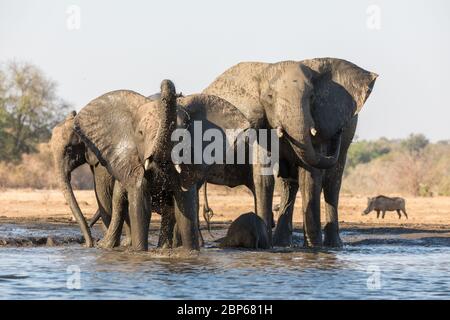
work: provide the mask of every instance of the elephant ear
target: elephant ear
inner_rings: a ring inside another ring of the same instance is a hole
[[[87,145],[95,154],[98,158],[101,164],[104,165],[113,176],[125,185],[130,182],[130,179],[142,173],[143,169],[139,159],[137,147],[134,138],[134,122],[133,111],[150,100],[135,92],[126,90],[120,90],[105,94],[93,100],[79,112],[75,119],[75,130]]]
[[[206,130],[211,129],[216,129],[226,134],[228,130],[235,130],[244,131],[251,127],[251,124],[244,114],[233,105],[226,100],[214,95],[202,94],[197,94],[178,99],[178,103],[189,115],[188,128],[194,140],[197,133],[191,128],[195,121],[200,121],[202,124],[202,137]],[[239,135],[226,135],[230,146],[234,145],[239,136]],[[204,148],[207,143],[209,142],[204,142]]]
[[[332,58],[319,58],[317,59],[305,60],[300,63],[311,72],[312,82],[314,89],[314,94],[312,103],[314,118],[317,126],[323,135],[327,136],[331,136],[346,125],[350,119],[360,111],[371,92],[378,75],[363,69],[354,64],[344,60]]]
[[[244,130],[250,127],[250,123],[241,111],[240,111],[233,105],[224,99],[214,95],[204,94],[196,94],[178,99],[178,104],[184,107],[187,112],[188,112],[190,121],[202,121],[204,131],[205,130],[211,128],[234,129],[240,129]]]
[[[228,139],[229,147],[234,146],[239,135],[224,136],[228,133],[226,130],[231,129],[244,131],[250,127],[250,124],[246,117],[235,107],[227,101],[214,95],[202,94],[197,94],[176,99],[179,107],[177,123],[179,127],[186,128],[190,135],[192,143],[190,152],[192,156],[193,164],[181,164],[180,168],[181,178],[181,185],[186,187],[199,180],[204,178],[205,175],[210,168],[210,164],[206,163],[202,156],[197,162],[196,158],[199,154],[195,147],[198,141],[202,142],[201,154],[209,144],[210,142],[202,140],[205,136],[206,131],[210,129],[215,129],[219,131],[223,137]],[[226,163],[226,156],[227,152],[225,143],[223,143],[223,155],[222,162]],[[198,129],[199,122],[201,125],[201,130]],[[239,133],[235,131],[234,134]]]
[[[308,67],[313,71],[313,76],[316,82],[325,81],[331,81],[340,86],[350,95],[354,102],[354,114],[358,114],[371,92],[378,75],[375,73],[365,70],[350,62],[345,60],[333,58],[316,58],[318,59],[305,60],[300,63]]]

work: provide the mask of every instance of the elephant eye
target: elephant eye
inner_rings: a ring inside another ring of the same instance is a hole
[[[139,135],[143,136],[143,132],[144,131],[140,130],[138,131]]]

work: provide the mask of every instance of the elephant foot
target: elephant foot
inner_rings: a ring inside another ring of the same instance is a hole
[[[313,248],[311,249],[318,248],[322,248],[323,246],[323,242],[318,240],[312,241],[309,239],[305,239],[304,242],[304,247],[307,248]]]
[[[289,217],[285,214],[286,215],[281,215],[276,226],[276,228],[273,237],[273,245],[275,246],[284,247],[288,247],[292,246],[293,242],[292,235],[292,227],[289,222],[290,217]]]
[[[282,247],[291,247],[293,242],[292,239],[292,235],[290,234],[280,234],[276,232],[275,233],[273,239],[273,246]]]
[[[160,238],[157,245],[157,248],[165,249],[169,249],[173,247],[172,246],[171,240],[170,242],[168,238]]]
[[[121,240],[120,245],[120,246],[125,247],[130,247],[132,245],[131,238],[130,236],[126,236]]]
[[[324,237],[324,246],[329,247],[336,248],[340,248],[344,245],[343,244],[342,240],[340,239],[339,232],[336,227],[334,227],[331,225],[326,225],[324,229],[325,236]]]
[[[171,243],[166,242],[160,245],[158,245],[158,248],[163,249],[170,249],[173,247],[169,244]]]
[[[97,247],[103,249],[111,249],[117,246],[117,242],[116,239],[104,238],[103,239],[97,242]]]
[[[325,237],[324,242],[324,246],[328,247],[337,248],[341,248],[343,245],[343,243],[339,236],[340,235],[335,235],[337,236],[329,237]]]
[[[339,235],[339,228],[337,224],[335,223],[327,223],[324,228],[323,230],[325,235],[324,238],[323,242],[324,246],[332,248],[342,248],[342,241],[340,236]]]
[[[307,248],[319,248],[323,247],[322,235],[322,231],[321,229],[313,230],[315,231],[309,230],[305,230],[304,228],[304,247]]]
[[[84,247],[89,248],[90,248],[94,247],[94,243],[92,239],[89,239],[85,241],[84,246]]]

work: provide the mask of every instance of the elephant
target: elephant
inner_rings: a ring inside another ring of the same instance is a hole
[[[111,220],[113,206],[113,193],[115,180],[105,167],[101,165],[93,152],[84,143],[74,130],[74,119],[76,115],[76,111],[72,111],[63,121],[53,128],[50,143],[59,184],[63,192],[65,198],[71,209],[73,215],[80,226],[87,247],[92,247],[94,244],[90,230],[97,221],[101,218],[106,228],[108,228]],[[86,163],[88,163],[93,174],[96,198],[98,205],[98,209],[91,220],[88,225],[80,209],[77,201],[75,197],[70,183],[72,171]],[[96,244],[100,247],[111,247],[119,244],[106,237]],[[131,244],[130,231],[128,219],[126,219],[125,231],[127,236],[125,240],[122,244],[127,247]],[[158,93],[146,97],[151,100],[155,100],[159,99],[160,94]],[[163,231],[161,238],[165,237]],[[177,94],[178,98],[182,94]]]
[[[252,212],[248,212],[239,216],[237,219],[232,222],[227,232],[226,237],[221,240],[219,246],[223,248],[230,247],[235,247],[259,249],[266,249],[270,248],[270,245],[265,223],[259,216]]]
[[[363,69],[348,61],[335,58],[317,58],[303,61],[286,61],[275,63],[251,62],[243,62],[231,67],[213,81],[203,92],[223,98],[240,110],[255,128],[275,129],[279,138],[279,169],[275,176],[281,180],[281,212],[274,235],[273,244],[287,246],[292,244],[292,217],[295,199],[300,183],[303,208],[305,246],[312,247],[330,246],[337,247],[342,245],[339,235],[338,218],[338,204],[340,187],[348,148],[353,138],[357,123],[358,114],[371,92],[378,75]],[[253,192],[255,199],[255,211],[265,222],[270,241],[272,242],[271,221],[273,217],[272,202],[275,181],[273,175],[261,175],[257,164],[253,164],[242,170],[242,174],[233,181],[233,185],[246,185]],[[326,220],[323,240],[320,219],[320,196],[323,189],[326,205]],[[221,185],[230,185],[230,176],[218,176],[206,182]]]
[[[120,182],[117,192],[117,199],[127,199],[127,203],[119,200],[113,213],[114,228],[112,238],[120,237],[120,222],[124,218],[122,214],[127,206],[130,223],[132,249],[138,251],[148,250],[148,234],[152,211],[161,212],[163,219],[161,229],[166,231],[166,235],[173,233],[176,239],[177,232],[172,231],[174,227],[178,230],[183,247],[189,250],[199,250],[198,219],[198,190],[211,168],[217,166],[202,159],[201,161],[173,163],[172,155],[175,145],[173,135],[179,128],[183,134],[187,132],[194,143],[182,151],[183,155],[198,155],[196,142],[200,140],[200,150],[202,154],[208,144],[203,139],[205,133],[211,128],[223,132],[227,129],[241,128],[244,130],[250,126],[243,114],[228,102],[212,95],[198,94],[185,97],[177,97],[174,84],[168,79],[161,82],[161,92],[158,100],[151,100],[133,91],[127,90],[120,90],[107,93],[93,100],[81,110],[75,118],[74,128],[76,133],[96,156],[100,162],[115,179]],[[196,122],[201,124],[198,132]]]

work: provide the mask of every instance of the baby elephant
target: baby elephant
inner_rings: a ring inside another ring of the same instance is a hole
[[[372,198],[368,198],[368,206],[364,211],[362,215],[366,215],[372,211],[377,211],[377,219],[382,211],[382,218],[384,219],[386,211],[397,211],[400,220],[402,211],[407,219],[408,217],[405,208],[405,199],[398,197],[391,197],[381,195]]]
[[[265,223],[259,216],[252,212],[251,212],[240,215],[235,221],[234,220],[228,229],[226,237],[221,242],[219,246],[222,247],[235,247],[259,249],[266,249],[270,248],[270,245]]]

